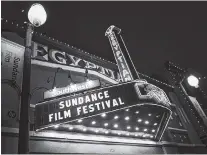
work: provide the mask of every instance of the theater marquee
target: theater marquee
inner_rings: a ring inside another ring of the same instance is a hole
[[[126,83],[95,90],[88,93],[85,93],[74,96],[69,96],[56,99],[39,103],[35,107],[35,130],[37,131],[41,129],[56,125],[57,124],[61,124],[88,117],[90,117],[104,113],[112,112],[118,110],[123,109],[134,106],[141,106],[146,105],[157,106],[161,108],[161,111],[165,110],[165,116],[162,120],[161,127],[163,131],[168,122],[171,114],[171,110],[170,110],[168,101],[165,97],[159,98],[162,93],[155,94],[154,87],[149,88],[149,84],[145,82],[134,81]],[[143,86],[147,88],[145,93],[143,95],[141,89],[143,89]]]

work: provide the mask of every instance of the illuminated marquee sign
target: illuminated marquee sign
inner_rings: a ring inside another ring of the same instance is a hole
[[[92,89],[93,88],[99,87],[100,85],[100,81],[98,80],[89,80],[86,82],[76,84],[72,84],[66,87],[60,88],[55,88],[51,90],[49,90],[45,92],[44,93],[44,99],[47,99],[60,96],[68,94],[75,93],[83,91]]]
[[[119,81],[119,77],[118,72],[114,71],[115,70],[108,69],[86,60],[72,55],[67,53],[68,52],[61,51],[54,49],[48,47],[37,43],[34,43],[33,50],[33,59],[35,59],[59,64],[69,66],[75,67],[84,68],[96,71],[114,80]]]
[[[109,30],[108,28],[105,35],[108,36],[110,42],[114,55],[115,58],[118,66],[119,67],[120,75],[122,79],[125,82],[134,80],[133,79],[133,78],[130,70],[128,65],[122,52],[116,37],[114,32],[112,31],[115,27],[116,26],[111,26],[110,28],[109,26]]]
[[[36,131],[45,128],[58,124],[61,124],[84,118],[93,116],[126,108],[138,105],[148,105],[157,106],[165,110],[167,114],[163,119],[164,122],[163,126],[167,125],[168,120],[171,114],[171,110],[169,109],[169,105],[168,100],[164,99],[165,95],[160,98],[162,91],[156,94],[154,87],[147,88],[148,84],[142,81],[136,81],[132,82],[126,83],[95,90],[84,94],[79,94],[75,96],[69,96],[56,99],[39,103],[35,107],[35,127]],[[147,90],[143,96],[139,88],[143,89],[142,88],[146,85]]]

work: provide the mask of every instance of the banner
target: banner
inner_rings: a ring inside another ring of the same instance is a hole
[[[24,54],[24,47],[3,38],[1,38],[1,64],[2,74],[1,78],[4,79],[10,80],[17,84],[20,88],[21,87],[22,79],[23,64]]]
[[[82,83],[74,84],[70,84],[69,86],[61,88],[55,88],[51,90],[49,90],[45,92],[44,93],[44,99],[54,98],[55,97],[64,95],[74,93],[80,92],[92,89],[93,88],[99,87],[101,85],[99,80],[89,80],[87,81]]]
[[[24,56],[24,52],[25,48],[22,46],[6,39],[5,38],[1,38],[1,73],[2,71],[1,78],[1,88],[2,86],[1,97],[2,95],[1,102],[2,111],[1,115],[2,125],[4,127],[18,127],[19,106],[22,82],[23,64]]]
[[[163,109],[164,108],[170,114],[169,105],[168,100],[163,97],[163,95],[160,99],[160,92],[155,92],[153,88],[148,86],[151,85],[146,83],[141,82],[141,83],[135,81],[133,82],[126,83],[95,90],[88,93],[71,96],[64,97],[45,102],[39,103],[35,106],[35,129],[37,130],[55,125],[56,124],[60,124],[65,123],[76,120],[101,114],[101,113],[105,113],[114,111],[137,105],[142,105],[146,104],[147,105],[158,106]],[[141,90],[145,84],[146,86],[146,92],[143,94]],[[170,119],[167,117],[163,119]]]

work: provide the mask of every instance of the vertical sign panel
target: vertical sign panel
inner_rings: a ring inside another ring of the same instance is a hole
[[[115,33],[111,30],[113,30],[114,26],[112,26],[107,30],[105,35],[108,36],[111,46],[112,50],[113,50],[114,56],[116,60],[119,70],[121,77],[124,82],[131,81],[133,80],[133,77],[131,73],[130,69],[124,56],[117,39]]]

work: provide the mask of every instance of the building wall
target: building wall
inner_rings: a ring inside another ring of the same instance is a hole
[[[30,152],[35,153],[105,153],[118,154],[157,153],[166,153],[185,152],[184,149],[179,149],[181,143],[186,144],[183,146],[191,148],[193,144],[202,144],[198,139],[196,140],[190,136],[188,126],[186,126],[185,119],[177,107],[178,100],[175,99],[169,94],[173,92],[173,89],[160,83],[158,83],[154,80],[145,76],[141,77],[151,83],[156,85],[165,90],[166,93],[172,102],[173,114],[168,127],[165,132],[161,143],[156,142],[149,140],[148,141],[140,139],[121,138],[117,136],[108,137],[97,135],[91,135],[84,133],[77,133],[53,130],[47,130],[44,132],[33,132],[34,128],[34,110],[33,105],[44,100],[43,97],[43,92],[47,89],[52,89],[53,83],[55,78],[55,87],[63,87],[73,82],[79,83],[86,80],[86,74],[78,72],[65,70],[60,70],[54,79],[57,68],[33,64],[31,74],[31,100],[30,119],[31,123],[30,128],[31,132],[30,147]],[[3,129],[2,134],[2,153],[17,153],[18,134],[19,110],[21,85],[21,82],[17,82],[18,86],[14,86],[12,77],[4,77],[8,81],[3,81],[2,86],[2,125]],[[84,59],[92,61],[93,63],[98,62],[98,65],[117,71],[117,66],[113,64],[100,59],[85,53],[83,56]],[[102,76],[97,76],[97,74],[92,74],[88,73],[87,78],[94,79],[100,79],[102,87],[115,84],[112,80],[108,80]],[[24,50],[22,39],[12,33],[4,33],[3,36],[11,41],[18,40],[18,45],[23,53]],[[55,44],[47,40],[39,38],[41,44]],[[80,51],[70,49],[71,54],[77,54],[77,57],[81,55]],[[20,70],[18,74],[20,78],[22,73]],[[13,41],[12,46],[18,46]],[[88,139],[94,137],[93,142]],[[56,45],[61,51],[61,46]],[[69,73],[72,78],[67,78]],[[8,75],[12,72],[8,70]],[[2,48],[9,49],[6,47],[2,46]],[[21,69],[22,65],[17,66]],[[75,139],[70,138],[75,136]],[[201,147],[203,145],[197,145]]]

